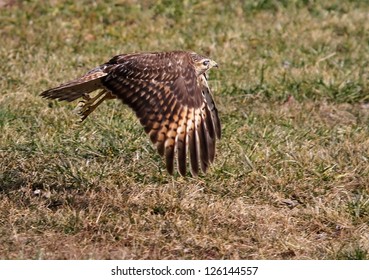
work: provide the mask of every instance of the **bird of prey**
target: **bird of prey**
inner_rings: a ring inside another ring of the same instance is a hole
[[[221,138],[221,127],[217,109],[207,82],[207,71],[213,67],[218,67],[217,62],[193,52],[181,51],[172,51],[170,52],[154,52],[123,54],[115,56],[107,62],[91,70],[81,77],[40,93],[42,97],[53,99],[71,101],[82,99],[77,107],[82,121],[100,105],[104,100],[118,98],[133,109],[151,140],[155,145],[160,155],[165,157],[168,173],[173,174],[175,157],[177,158],[177,169],[182,176],[186,176],[187,157],[189,158],[191,175],[197,176],[200,168],[205,174],[210,164],[214,161],[216,140]],[[89,95],[96,90],[100,90],[94,98]]]

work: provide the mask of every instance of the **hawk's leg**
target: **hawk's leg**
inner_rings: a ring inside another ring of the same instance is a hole
[[[75,109],[76,113],[81,116],[81,122],[85,120],[88,116],[90,114],[105,100],[108,99],[114,99],[117,97],[113,95],[112,96],[111,92],[105,90],[101,90],[96,96],[92,98],[87,94],[83,95],[83,100],[80,101]]]

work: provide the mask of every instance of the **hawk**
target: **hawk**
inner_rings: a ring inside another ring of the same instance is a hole
[[[200,168],[205,174],[210,164],[214,161],[216,140],[221,138],[221,127],[217,109],[207,82],[207,71],[214,67],[218,67],[217,62],[193,52],[179,51],[170,52],[155,52],[124,54],[115,56],[105,63],[91,70],[81,77],[63,84],[55,88],[44,91],[40,96],[51,99],[64,100],[70,102],[77,99],[81,100],[77,108],[82,121],[98,107],[104,100],[118,98],[132,108],[160,155],[165,157],[168,173],[173,174],[175,157],[177,158],[177,169],[182,176],[186,176],[187,158],[189,158],[191,175],[197,176]],[[94,98],[88,95],[96,90],[100,90]]]

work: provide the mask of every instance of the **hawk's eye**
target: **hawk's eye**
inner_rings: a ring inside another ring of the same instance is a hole
[[[209,62],[209,60],[204,60],[203,63],[204,66],[208,66]]]

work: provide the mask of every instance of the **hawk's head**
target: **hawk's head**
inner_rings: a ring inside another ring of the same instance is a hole
[[[195,53],[192,53],[191,57],[192,59],[193,64],[196,70],[197,75],[200,75],[204,73],[210,69],[214,67],[218,67],[218,64],[214,61],[208,58],[202,56]]]

